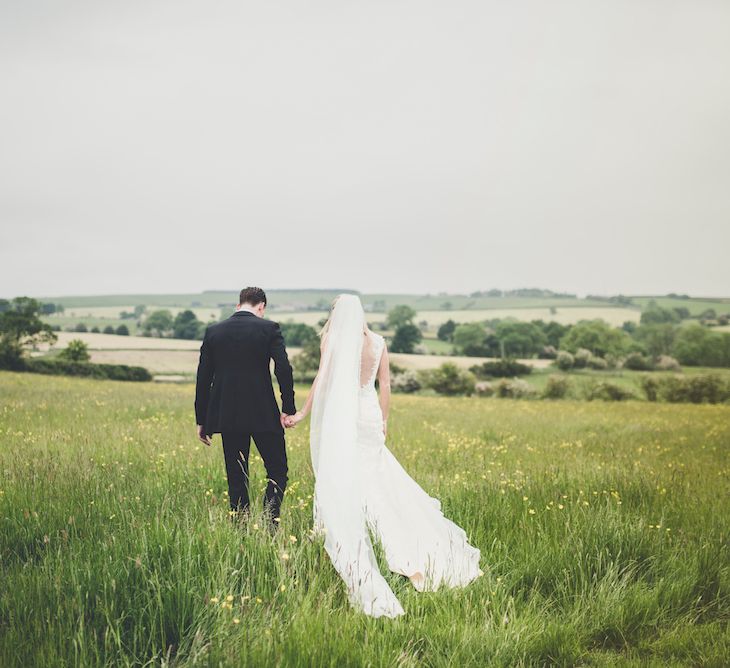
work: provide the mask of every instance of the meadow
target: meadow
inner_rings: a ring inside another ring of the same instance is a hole
[[[312,485],[306,422],[288,433],[289,483],[279,532],[271,538],[257,514],[244,528],[230,523],[220,438],[209,449],[194,439],[192,385],[137,384],[0,372],[0,666],[545,666],[726,666],[730,661],[730,521],[730,405],[676,405],[629,401],[620,403],[394,396],[388,445],[419,484],[442,501],[444,512],[466,530],[472,543],[481,549],[484,575],[466,589],[420,594],[401,576],[387,575],[408,614],[396,620],[374,620],[352,611],[320,541],[310,538]],[[261,459],[251,456],[252,494],[259,497],[265,483]],[[307,391],[298,387],[299,404]]]

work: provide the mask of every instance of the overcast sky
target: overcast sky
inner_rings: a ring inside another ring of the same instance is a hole
[[[3,0],[0,8],[0,296],[196,291],[259,284],[267,288],[335,287],[388,292],[456,292],[492,288],[540,287],[586,294],[686,292],[695,295],[730,295],[730,2],[723,0],[429,1],[111,1]]]

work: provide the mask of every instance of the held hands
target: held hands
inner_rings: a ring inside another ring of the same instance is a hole
[[[290,415],[284,414],[281,415],[281,423],[283,427],[288,428],[294,428],[297,424],[303,420],[305,416],[301,411],[297,411],[294,415]]]

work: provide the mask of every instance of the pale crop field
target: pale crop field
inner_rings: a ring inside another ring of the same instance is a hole
[[[583,319],[601,318],[614,326],[621,326],[625,321],[640,322],[640,311],[633,309],[609,307],[556,307],[554,314],[547,308],[506,308],[463,310],[427,310],[417,311],[416,322],[426,321],[431,329],[435,329],[450,319],[458,323],[479,322],[491,319],[512,317],[521,321],[541,319],[547,322],[554,321],[564,324],[573,324]],[[292,321],[305,323],[314,326],[323,318],[327,318],[328,312],[313,311],[293,312],[273,312],[268,316],[280,322]],[[366,316],[368,321],[372,323],[384,322],[388,314],[368,312]]]
[[[118,320],[122,311],[133,312],[135,307],[134,305],[123,305],[121,306],[82,306],[66,307],[63,313],[58,316],[49,316],[49,322],[53,322],[53,317],[76,318],[82,320],[86,318]],[[145,304],[148,314],[157,310],[168,310],[174,316],[181,311],[186,310],[190,310],[194,312],[200,321],[206,322],[211,319],[218,319],[220,315],[220,308],[192,307],[169,306],[153,304]],[[231,305],[231,312],[235,307]]]
[[[407,612],[403,618],[372,620],[352,610],[320,540],[310,537],[313,489],[306,422],[288,434],[289,482],[278,535],[269,537],[258,511],[244,528],[229,523],[224,468],[219,436],[209,449],[193,438],[193,385],[133,384],[1,372],[0,389],[0,665],[5,666],[420,666],[726,666],[730,660],[730,556],[728,552],[730,505],[730,405],[684,405],[395,396],[388,444],[406,469],[481,550],[484,576],[465,589],[419,594],[402,575],[386,575]],[[251,463],[253,498],[259,499],[265,482],[261,460],[255,455]]]

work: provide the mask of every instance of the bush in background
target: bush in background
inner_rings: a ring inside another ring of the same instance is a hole
[[[397,393],[413,393],[418,391],[423,387],[417,373],[411,370],[404,371],[393,376],[391,382],[391,389]]]
[[[526,375],[532,373],[532,367],[512,359],[505,358],[496,361],[492,361],[470,367],[470,371],[478,378],[499,377],[514,377],[520,375]]]
[[[102,364],[95,364],[88,362],[80,362],[60,359],[56,358],[34,358],[25,360],[24,371],[50,375],[57,375],[80,376],[101,379],[131,381],[151,381],[152,377],[148,370],[142,367],[124,365]]]
[[[665,371],[677,371],[681,369],[679,362],[673,357],[668,355],[660,355],[657,359],[654,366],[656,370]]]
[[[589,364],[593,357],[593,353],[589,350],[585,348],[579,348],[574,354],[574,368],[586,368]]]
[[[570,371],[574,366],[574,356],[570,352],[564,351],[559,351],[555,360],[555,365],[560,369],[564,371]]]
[[[486,397],[493,396],[495,392],[494,386],[491,382],[487,381],[480,381],[475,384],[475,395],[482,397]]]
[[[730,384],[717,374],[708,373],[686,376],[676,374],[668,377],[658,379],[658,394],[660,398],[668,402],[689,403],[721,403],[730,399]]]
[[[436,369],[426,371],[422,372],[422,378],[425,386],[441,394],[449,396],[462,395],[472,395],[475,389],[475,377],[469,372],[461,369],[452,363],[445,363]]]
[[[597,399],[607,401],[621,401],[635,398],[634,394],[630,391],[616,384],[605,381],[600,382],[589,385],[585,388],[584,393],[585,398],[590,401]]]
[[[588,367],[594,370],[606,370],[609,366],[608,361],[601,357],[591,355],[587,362]]]
[[[495,385],[495,395],[501,398],[531,398],[537,395],[537,390],[527,382],[521,379],[511,379],[513,380],[502,379]]]
[[[640,380],[640,386],[648,401],[656,402],[658,398],[659,382],[653,375],[644,375]]]
[[[59,353],[58,358],[69,361],[76,362],[85,362],[90,360],[90,356],[87,344],[78,339],[74,339],[68,342],[68,346]]]
[[[562,399],[566,397],[570,389],[571,385],[569,379],[565,376],[553,374],[549,376],[545,387],[542,393],[542,397],[548,399]]]
[[[638,352],[632,352],[625,357],[622,364],[622,367],[627,369],[639,371],[648,371],[653,370],[654,366],[651,360],[644,355]]]

